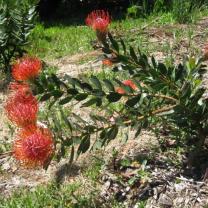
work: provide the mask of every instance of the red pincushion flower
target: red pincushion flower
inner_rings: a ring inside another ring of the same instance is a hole
[[[27,167],[34,167],[44,165],[52,155],[54,151],[54,144],[51,133],[48,129],[40,127],[32,126],[29,128],[21,130],[18,136],[19,138],[14,142],[13,149],[13,153],[14,157]]]
[[[137,86],[132,82],[134,81],[129,80],[125,80],[124,82],[123,80],[123,84],[130,87],[132,90],[137,90],[138,89]],[[120,87],[119,86],[116,90],[117,93],[121,94],[125,94],[126,93],[124,89]]]
[[[126,80],[122,82],[124,83],[123,84],[127,86],[128,86],[134,90],[137,90],[137,86],[130,80]]]
[[[108,26],[110,24],[111,20],[109,13],[103,10],[96,10],[92,12],[87,16],[86,20],[86,24],[94,29],[94,30],[99,31],[103,33],[103,32],[107,32]]]
[[[5,110],[8,118],[18,126],[21,127],[25,127],[32,124],[36,124],[37,119],[38,105],[37,99],[33,96],[31,92],[19,90],[20,91],[16,91],[16,93],[12,94],[8,99],[5,106]]]
[[[35,78],[39,75],[40,71],[41,71],[42,65],[41,61],[37,58],[33,57],[24,57],[20,59],[13,65],[12,70],[12,74],[13,78],[17,81],[27,81],[31,80]]]
[[[124,89],[120,87],[118,87],[117,89],[116,87],[116,92],[120,94],[125,94],[126,93]]]
[[[102,64],[106,66],[112,66],[113,65],[112,61],[108,59],[104,59],[103,61],[102,59]]]
[[[20,91],[31,92],[30,87],[29,85],[25,83],[11,82],[9,86],[9,89],[13,92]]]

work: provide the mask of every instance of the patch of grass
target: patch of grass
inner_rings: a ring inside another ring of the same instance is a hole
[[[4,153],[5,152],[10,151],[11,147],[11,145],[9,143],[3,142],[0,144],[0,153]],[[8,138],[3,138],[6,139]]]
[[[9,129],[9,133],[6,137],[6,135],[3,137],[2,135],[0,146],[0,153],[3,153],[11,150],[11,138],[14,136],[15,130],[14,128],[9,122],[5,124]],[[3,129],[0,128],[0,133],[2,133]]]
[[[84,181],[81,179],[75,181],[69,184],[65,184],[58,187],[54,184],[52,184],[45,186],[39,186],[32,190],[26,190],[21,189],[13,193],[11,197],[7,198],[0,197],[0,208],[15,208],[19,207],[24,208],[39,208],[51,207],[82,208],[93,208],[100,207],[100,205],[97,205],[97,199],[98,193],[96,189],[91,190],[90,187],[85,193],[84,191],[86,187],[85,180],[88,180],[87,184],[94,184],[96,187],[97,180],[100,174],[101,166],[103,165],[103,161],[99,159],[94,158],[87,169],[83,171]]]
[[[76,26],[72,25],[70,26],[66,26],[60,22],[54,26],[55,25],[48,25],[47,27],[42,24],[38,23],[34,29],[30,38],[30,45],[26,48],[29,53],[37,56],[45,60],[51,60],[62,57],[66,55],[71,55],[86,52],[92,50],[90,42],[96,39],[95,32],[91,29],[86,26]],[[154,14],[146,19],[141,18],[132,20],[133,19],[128,19],[120,21],[113,22],[111,26],[111,30],[116,30],[120,33],[127,32],[131,29],[135,28],[139,29],[146,25],[168,24],[174,22],[170,14],[161,15],[156,19]]]
[[[47,25],[47,27],[39,23],[34,29],[30,39],[31,45],[26,48],[29,53],[37,56],[45,60],[51,60],[59,58],[68,55],[73,55],[79,53],[83,53],[88,51],[93,50],[90,42],[96,39],[95,32],[90,28],[84,25],[82,26],[76,26],[72,25],[68,26],[61,22],[55,25]],[[110,27],[110,31],[120,36],[125,40],[129,42],[129,45],[139,45],[144,52],[154,51],[158,48],[153,46],[156,44],[149,44],[149,39],[146,34],[143,34],[143,29],[146,28],[152,27],[156,28],[161,26],[165,26],[174,25],[176,22],[173,13],[160,13],[158,14],[153,14],[145,18],[130,19],[126,19],[119,21],[113,21]],[[197,16],[198,18],[204,16],[208,14],[208,9],[203,9]],[[180,30],[183,38],[186,31]],[[172,30],[168,32],[174,32],[174,28]],[[82,61],[85,62],[85,60]]]
[[[35,28],[31,36],[31,44],[28,49],[29,53],[34,54],[37,56],[46,60],[52,60],[52,59],[61,57],[66,55],[70,55],[87,51],[91,49],[90,41],[94,39],[95,39],[95,35],[93,31],[89,28],[85,26],[65,26],[61,25],[57,26],[45,27],[41,24],[38,24]]]
[[[58,187],[54,184],[52,184],[45,186],[40,186],[35,188],[31,190],[21,189],[15,192],[8,198],[0,197],[0,208],[36,208],[55,207],[60,208],[58,207],[71,208],[98,208],[107,207],[118,208],[122,208],[123,206],[113,199],[108,201],[104,205],[100,203],[99,196],[99,191],[96,187],[97,182],[99,175],[100,177],[100,172],[101,168],[104,163],[101,159],[97,158],[93,158],[92,162],[91,162],[89,167],[83,172],[84,179],[80,178],[77,180],[69,184],[65,184]]]
[[[87,169],[84,173],[84,177],[85,176],[93,182],[96,182],[98,179],[99,178],[101,169],[104,164],[104,161],[102,159],[95,157],[88,168]]]
[[[91,206],[91,202],[89,198],[87,198],[84,194],[82,195],[76,195],[74,194],[78,189],[80,186],[79,182],[63,186],[59,189],[54,185],[49,185],[46,187],[41,186],[37,188],[34,190],[19,190],[18,192],[14,193],[12,197],[7,199],[3,198],[4,197],[0,198],[0,208],[19,208],[17,207],[26,208],[34,208],[53,207],[57,207],[76,208],[80,207],[81,208],[89,207],[90,208],[95,206]]]
[[[174,24],[175,22],[173,15],[170,13],[163,13],[159,14],[153,14],[149,16],[146,18],[130,19],[126,19],[119,21],[117,21],[113,22],[111,28],[114,30],[120,30],[124,32],[127,32],[128,34],[127,36],[131,35],[129,32],[130,29],[134,29],[139,31],[142,32],[142,29],[154,26],[155,27],[168,24]]]

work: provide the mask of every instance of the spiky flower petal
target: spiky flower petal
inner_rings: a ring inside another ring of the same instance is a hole
[[[9,88],[11,91],[12,92],[23,91],[27,92],[31,92],[30,87],[27,83],[12,82],[11,82],[9,86]]]
[[[92,11],[87,17],[86,20],[86,24],[96,31],[105,32],[107,32],[108,26],[110,24],[111,20],[109,13],[103,10],[94,10],[96,11]]]
[[[7,116],[8,117],[10,121],[14,122],[17,126],[22,127],[26,127],[33,124],[33,125],[36,124],[37,119],[38,105],[37,99],[34,97],[30,91],[18,90],[20,91],[17,91],[9,97],[5,105],[5,109]]]
[[[132,80],[126,80],[122,82],[124,83],[123,84],[130,87],[132,90],[137,90],[137,87]]]
[[[104,59],[103,61],[102,59],[102,64],[106,66],[112,66],[113,65],[112,61],[108,59]]]
[[[51,132],[46,128],[31,126],[30,128],[24,129],[19,132],[18,138],[14,143],[13,147],[13,151],[14,157],[27,167],[35,167],[44,165],[50,158],[52,155],[54,151],[54,143],[53,141]]]
[[[120,87],[118,87],[117,89],[116,87],[116,92],[120,94],[125,94],[126,93],[124,89]]]
[[[126,80],[122,82],[124,83],[123,84],[130,87],[132,90],[137,90],[138,88],[137,87],[132,80]],[[124,89],[120,87],[119,86],[116,90],[117,93],[121,94],[125,94],[126,93]]]
[[[13,65],[12,70],[12,74],[13,78],[17,81],[28,81],[33,79],[37,77],[41,71],[42,65],[41,61],[37,58],[33,57],[27,57],[27,56],[17,60],[17,62]]]

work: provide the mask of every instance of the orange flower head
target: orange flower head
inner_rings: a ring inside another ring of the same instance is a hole
[[[25,91],[19,90],[21,91],[16,91],[16,93],[12,94],[8,99],[5,105],[5,109],[7,116],[8,117],[10,121],[14,122],[17,126],[22,127],[26,127],[33,124],[36,124],[37,119],[38,105],[37,99],[33,96],[31,92],[27,91]]]
[[[117,89],[116,87],[116,92],[120,94],[125,94],[126,93],[124,89],[120,87],[118,87]]]
[[[136,85],[130,80],[126,80],[122,82],[124,83],[123,84],[130,87],[132,90],[137,90],[138,89]],[[126,93],[124,89],[120,87],[119,86],[116,90],[117,93],[121,94],[125,94]]]
[[[102,64],[106,66],[112,66],[113,65],[112,61],[108,59],[104,59],[103,61],[102,59]]]
[[[17,81],[28,81],[33,79],[37,77],[41,71],[42,65],[41,61],[37,58],[33,57],[24,57],[20,59],[12,66],[12,74],[13,78]]]
[[[14,157],[27,167],[35,167],[44,165],[51,157],[54,151],[54,143],[53,141],[51,132],[46,128],[31,126],[30,128],[24,129],[21,130],[18,136],[18,139],[14,142],[13,149],[13,153]]]
[[[11,82],[9,86],[9,88],[12,92],[23,91],[27,92],[31,92],[30,87],[27,83],[12,82]]]
[[[130,80],[127,80],[123,81],[123,84],[130,87],[132,90],[137,90],[137,86]]]
[[[86,25],[87,25],[93,29],[93,30],[98,31],[103,33],[107,32],[108,28],[109,23],[110,25],[111,19],[109,13],[103,10],[94,10],[96,11],[92,11],[87,17],[85,21],[86,21]]]

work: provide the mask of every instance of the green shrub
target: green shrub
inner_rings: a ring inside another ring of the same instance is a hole
[[[173,14],[177,21],[180,23],[192,22],[192,18],[195,10],[196,8],[196,7],[192,0],[173,0]]]
[[[193,148],[195,152],[201,151],[204,147],[205,138],[208,134],[208,99],[204,99],[203,95],[206,90],[201,87],[202,79],[202,75],[205,71],[205,67],[203,63],[203,59],[188,58],[182,63],[176,66],[167,66],[163,63],[159,63],[152,57],[148,57],[140,52],[140,50],[136,51],[131,47],[127,51],[126,44],[122,41],[116,41],[109,33],[109,43],[104,43],[103,51],[107,54],[113,54],[114,60],[120,63],[114,69],[115,73],[127,73],[131,80],[136,85],[133,89],[117,79],[98,79],[95,75],[89,78],[83,77],[79,79],[70,77],[66,75],[64,79],[59,79],[55,74],[51,75],[43,74],[36,82],[36,92],[40,97],[40,101],[49,101],[49,106],[48,117],[48,124],[53,131],[57,140],[61,147],[59,154],[60,159],[64,155],[67,147],[71,147],[71,161],[75,154],[74,145],[78,145],[77,155],[85,152],[89,149],[94,147],[101,147],[106,145],[117,136],[120,128],[130,127],[136,130],[135,137],[139,136],[141,130],[146,128],[153,129],[162,128],[168,130],[173,138],[177,140],[178,144],[188,148],[189,153]],[[74,113],[65,114],[63,105],[68,104],[68,108],[74,105],[73,100],[81,104],[81,108],[92,106],[94,113],[89,115],[90,121],[86,121]],[[111,109],[114,104],[119,104],[119,108],[115,111]],[[92,135],[97,135],[92,147]],[[118,88],[123,90],[125,93],[119,93]],[[96,114],[95,108],[101,113]]]
[[[133,1],[133,2],[127,10],[127,16],[131,16],[135,17],[141,15],[139,16],[144,16],[151,13],[152,12],[158,13],[159,12],[164,12],[169,11],[167,12],[172,12],[176,20],[180,23],[192,22],[193,18],[195,14],[203,5],[207,5],[208,2],[203,0],[199,1],[191,0],[143,0],[141,1]]]
[[[35,7],[29,3],[33,1],[15,1],[9,0],[11,1],[0,1],[0,69],[6,73],[10,74],[10,65],[12,60],[23,55],[25,45],[28,44],[28,37],[30,34],[31,30],[34,26]]]

